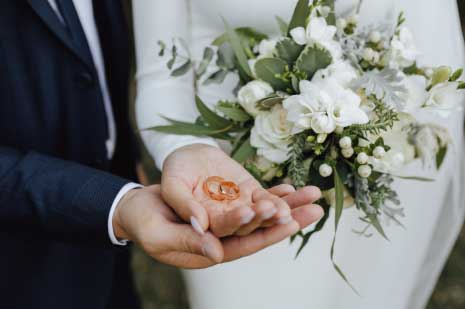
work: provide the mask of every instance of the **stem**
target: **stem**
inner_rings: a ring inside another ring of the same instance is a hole
[[[356,13],[359,14],[360,13],[363,2],[363,0],[359,0],[358,7],[357,5]]]

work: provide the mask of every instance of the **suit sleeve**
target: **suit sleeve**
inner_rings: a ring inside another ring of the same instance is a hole
[[[27,237],[35,237],[72,242],[81,242],[100,245],[111,245],[108,235],[107,225],[108,217],[113,201],[122,187],[130,181],[107,173],[81,165],[32,152],[23,153],[10,148],[0,147],[0,231],[13,234],[23,234]]]

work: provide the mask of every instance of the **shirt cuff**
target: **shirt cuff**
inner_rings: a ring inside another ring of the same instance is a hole
[[[115,235],[114,233],[113,224],[113,219],[114,213],[120,201],[130,190],[138,188],[143,188],[143,186],[135,183],[128,183],[122,187],[116,196],[111,207],[108,218],[108,234],[112,244],[120,246],[126,246],[128,242],[128,240],[118,240]]]

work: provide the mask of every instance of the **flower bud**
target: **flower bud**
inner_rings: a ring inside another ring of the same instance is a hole
[[[380,42],[381,38],[381,35],[379,31],[374,31],[370,33],[369,37],[369,41],[373,43],[377,43]]]
[[[367,154],[364,152],[362,152],[358,154],[357,159],[356,157],[357,163],[358,163],[362,165],[367,163],[369,158]]]
[[[343,150],[341,152],[344,158],[349,158],[353,156],[354,154],[354,150],[351,146],[350,148],[341,149]]]
[[[325,178],[330,176],[333,172],[333,170],[331,166],[325,163],[319,167],[319,174],[323,177]]]
[[[336,21],[336,25],[338,29],[343,30],[347,27],[347,23],[346,19],[342,18],[340,18]]]
[[[350,137],[346,136],[344,137],[342,137],[339,141],[339,145],[342,149],[351,148],[352,146],[352,141]]]
[[[321,144],[325,142],[327,138],[328,134],[322,133],[320,134],[318,134],[317,139],[317,143]]]
[[[354,14],[353,14],[349,16],[347,20],[348,23],[351,24],[356,25],[358,22],[358,15]]]
[[[381,159],[385,156],[386,152],[384,148],[385,147],[379,146],[377,146],[373,151],[373,156],[377,159]]]
[[[359,165],[358,172],[359,176],[363,178],[369,178],[372,172],[372,168],[368,165],[361,165],[360,167]]]

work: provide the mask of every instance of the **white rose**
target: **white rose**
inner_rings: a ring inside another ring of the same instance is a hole
[[[258,101],[268,96],[274,92],[273,88],[267,83],[259,80],[255,80],[250,82],[239,90],[238,95],[238,99],[239,103],[247,112],[253,116],[257,116],[260,111],[257,109],[256,104]]]
[[[338,126],[343,128],[355,124],[364,124],[369,121],[368,117],[364,111],[360,108],[360,97],[351,90],[343,88],[338,82],[330,77],[319,82],[300,81],[300,88],[301,94],[290,97],[283,101],[283,106],[288,112],[288,120],[294,125],[292,132],[297,133],[311,128],[317,133],[332,133]]]
[[[459,83],[453,82],[445,82],[437,85],[432,88],[426,101],[423,107],[429,110],[436,112],[440,116],[445,118],[450,116],[451,113],[460,111],[464,108],[462,107],[464,97],[462,93],[457,89]]]
[[[414,42],[414,37],[410,30],[405,27],[401,27],[398,34],[394,36],[393,40],[392,40],[390,49],[388,53],[389,63],[391,67],[396,68],[403,68],[411,66],[415,62],[417,55],[418,57],[418,52]]]
[[[315,44],[320,45],[325,48],[330,52],[332,56],[334,61],[342,57],[342,49],[339,43],[333,39],[337,31],[336,26],[328,25],[325,18],[321,17],[313,17],[310,21],[306,29],[299,27],[292,29],[290,33],[295,42],[300,45]]]
[[[291,125],[288,123],[286,110],[280,105],[275,105],[270,112],[262,112],[256,117],[254,126],[251,132],[251,145],[257,149],[257,154],[264,157],[272,162],[280,164],[285,162],[288,158],[289,145],[290,143],[289,138],[291,135]]]

